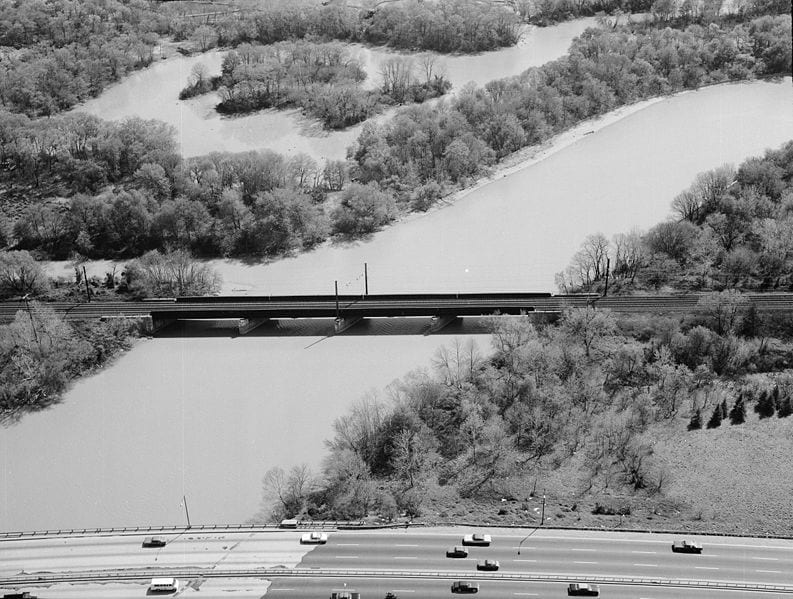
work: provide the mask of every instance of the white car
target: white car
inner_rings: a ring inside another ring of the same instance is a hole
[[[328,537],[327,533],[323,532],[318,532],[314,532],[306,533],[301,536],[300,541],[301,544],[326,544]]]
[[[464,536],[462,541],[463,545],[470,546],[489,546],[491,543],[491,536],[487,534],[474,533],[476,534],[469,534]]]

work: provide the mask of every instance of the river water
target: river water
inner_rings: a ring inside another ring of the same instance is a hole
[[[270,466],[320,462],[333,420],[367,392],[379,390],[411,369],[428,366],[438,346],[471,338],[486,352],[489,341],[475,329],[461,328],[454,337],[405,335],[413,325],[373,322],[373,336],[345,335],[324,340],[320,330],[298,331],[288,327],[279,335],[169,337],[143,341],[110,368],[75,385],[62,404],[46,412],[26,416],[19,424],[0,431],[0,530],[183,523],[182,495],[187,496],[192,522],[241,522],[253,516],[259,507],[261,478]],[[363,262],[369,264],[370,292],[552,290],[552,280],[587,234],[600,231],[608,235],[635,227],[647,227],[668,215],[670,200],[701,171],[728,162],[735,163],[793,138],[793,88],[788,80],[715,87],[666,99],[601,128],[602,123],[587,124],[594,132],[529,167],[497,179],[443,209],[413,218],[355,244],[322,247],[308,254],[261,267],[217,260],[228,288],[251,293],[330,292],[336,279],[344,292],[361,291]]]
[[[268,110],[245,116],[222,117],[213,109],[218,101],[215,93],[184,101],[178,99],[179,92],[185,85],[195,64],[202,63],[214,74],[219,74],[224,52],[213,51],[203,55],[171,58],[132,75],[76,109],[111,120],[134,116],[165,121],[175,127],[183,154],[187,156],[201,155],[214,151],[243,151],[255,149],[270,149],[286,154],[306,153],[319,161],[345,159],[346,149],[358,138],[362,125],[337,132],[325,131],[317,121],[303,117],[297,109],[284,111]],[[470,81],[480,84],[498,78],[517,74],[532,66],[538,66],[565,54],[573,38],[595,23],[595,18],[586,18],[546,28],[532,28],[525,32],[518,46],[472,56],[436,56],[438,68],[446,73],[455,91]],[[368,86],[379,85],[379,64],[385,60],[401,54],[352,44],[350,51],[364,66],[369,76]],[[389,112],[378,118],[388,118]]]

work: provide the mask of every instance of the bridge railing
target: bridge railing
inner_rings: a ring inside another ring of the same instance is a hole
[[[94,536],[126,534],[130,535],[161,532],[179,532],[183,533],[201,531],[259,531],[286,530],[277,523],[267,523],[263,524],[221,524],[181,525],[142,526],[126,527],[56,529],[33,531],[20,531],[0,532],[0,539],[14,539],[56,536]],[[352,529],[365,527],[364,521],[357,522],[323,520],[301,520],[297,522],[297,529]]]
[[[110,581],[144,581],[157,576],[167,576],[181,579],[200,578],[302,578],[306,577],[359,578],[402,578],[448,580],[459,580],[463,574],[459,571],[399,570],[359,570],[280,568],[245,569],[161,568],[133,569],[54,573],[21,574],[11,577],[0,578],[0,586],[15,586],[37,584],[105,582]],[[793,593],[793,585],[725,581],[676,578],[627,577],[599,575],[586,575],[585,580],[591,584],[696,588]],[[550,582],[569,583],[571,573],[536,574],[532,573],[490,573],[477,572],[473,578],[483,583],[488,580],[499,581]]]

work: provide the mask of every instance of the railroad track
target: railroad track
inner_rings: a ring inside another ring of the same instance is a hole
[[[590,295],[572,296],[554,296],[547,294],[414,294],[416,295],[346,296],[311,296],[233,297],[181,298],[160,301],[104,302],[54,302],[46,304],[67,320],[86,320],[119,317],[151,317],[158,319],[296,318],[444,316],[483,316],[496,313],[505,314],[519,314],[525,312],[559,312],[567,308],[592,306],[621,313],[694,313],[700,310],[700,294],[675,295],[598,297]],[[748,304],[762,312],[793,311],[793,293],[776,293],[772,294],[745,294]],[[18,312],[26,309],[26,302],[0,302],[0,323],[10,323]]]

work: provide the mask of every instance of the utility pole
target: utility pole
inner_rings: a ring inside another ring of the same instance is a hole
[[[368,264],[364,262],[364,266],[365,286],[365,296],[368,296]]]
[[[185,509],[187,521],[187,528],[190,529],[191,527],[187,502],[186,497],[187,496],[183,495],[183,504]]]
[[[26,310],[28,314],[31,325],[31,328],[37,345],[41,348],[41,345],[38,338],[36,327],[29,304],[29,294],[25,294],[23,298],[25,302]]]
[[[544,494],[543,496],[542,508],[541,521],[541,525],[544,525],[545,519],[544,515],[545,511],[546,496]]]
[[[338,320],[340,316],[339,302],[338,289],[338,280],[334,281],[335,287],[335,301],[336,319]]]
[[[84,277],[84,281],[86,290],[87,302],[90,302],[90,290],[88,285],[87,276],[86,270],[84,265],[82,266]]]
[[[606,271],[605,276],[605,287],[603,297],[607,296],[608,290],[609,277],[610,265],[610,258],[607,257]]]

